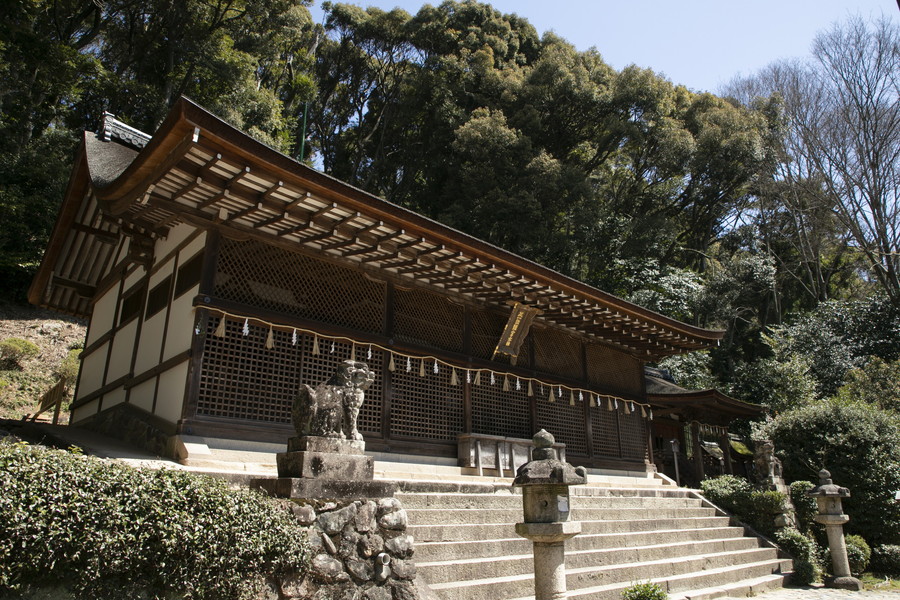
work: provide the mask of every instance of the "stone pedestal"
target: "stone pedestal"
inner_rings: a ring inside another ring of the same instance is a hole
[[[533,542],[533,554],[535,578],[535,600],[562,600],[567,597],[567,589],[565,575],[565,541],[581,532],[581,523],[568,521],[549,523],[517,523],[515,527],[517,534]]]
[[[315,479],[347,481],[372,480],[374,475],[374,459],[364,455],[364,441],[347,440],[310,436],[290,438],[287,452],[276,454],[279,477],[295,477]]]

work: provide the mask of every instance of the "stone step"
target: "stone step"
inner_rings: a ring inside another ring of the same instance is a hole
[[[447,493],[440,494],[426,493],[402,493],[397,495],[407,509],[419,509],[423,508],[440,509],[522,510],[522,497],[518,494],[481,494]],[[582,508],[610,509],[615,508],[700,508],[700,500],[688,497],[668,496],[609,496],[571,496],[572,509],[578,510]]]
[[[511,539],[517,537],[514,531],[514,523],[469,523],[447,524],[429,524],[415,519],[418,515],[410,515],[409,533],[419,542],[464,541],[492,539]],[[602,520],[582,521],[582,534],[621,534],[633,532],[646,532],[688,529],[729,527],[729,517],[689,517],[676,519],[641,519],[608,521]]]
[[[740,598],[751,597],[769,591],[781,588],[789,582],[791,573],[774,573],[774,574],[731,582],[716,586],[706,588],[686,590],[673,593],[669,596],[669,600],[711,600],[725,597]]]
[[[470,524],[477,523],[514,523],[523,521],[522,508],[486,510],[471,508],[441,508],[437,509],[425,508],[407,508],[407,512],[412,523]],[[575,508],[572,512],[572,520],[583,521],[603,520],[608,521],[627,521],[645,518],[648,512],[647,508]],[[655,519],[682,519],[696,517],[710,517],[715,515],[714,509],[701,507],[654,507],[652,512]]]
[[[789,583],[791,574],[779,572],[730,582],[706,588],[676,591],[669,593],[668,600],[710,600],[726,597],[738,598],[751,597],[767,591],[778,589]],[[621,584],[617,583],[609,585],[570,592],[567,597],[575,597],[587,600],[618,600],[624,590],[633,583]],[[668,587],[664,578],[659,578],[650,582],[661,584],[664,590]],[[534,596],[526,596],[509,600],[534,600]]]
[[[669,544],[698,543],[714,540],[744,540],[748,548],[758,546],[759,542],[756,538],[743,538],[743,528],[735,527],[708,528],[605,534],[581,534],[567,541],[566,546],[567,552],[572,551],[619,549],[626,549],[657,544],[663,539]],[[500,556],[507,554],[526,554],[532,551],[532,543],[509,530],[514,537],[463,541],[416,542],[416,561],[460,560],[469,558]]]
[[[635,582],[648,580],[662,585],[668,593],[726,585],[736,581],[759,578],[781,572],[784,562],[777,559],[765,559],[747,563],[723,565],[705,562],[707,557],[661,561],[673,567],[660,574],[658,563],[633,563],[605,569],[567,569],[566,575],[569,598],[582,598],[594,600],[612,600],[620,598],[623,590]],[[440,598],[448,600],[480,600],[533,599],[533,573],[514,575],[503,575],[472,580],[435,583],[430,585]],[[699,570],[685,570],[686,565],[692,565]]]
[[[729,538],[724,540],[690,541],[675,543],[665,543],[639,547],[577,550],[566,550],[566,567],[571,572],[581,571],[600,572],[607,569],[615,575],[628,564],[656,564],[659,571],[665,572],[669,565],[663,564],[667,559],[682,565],[686,569],[703,568],[708,565],[726,565],[735,562],[748,562],[761,557],[776,557],[773,549],[760,549],[755,540],[748,538]],[[530,573],[533,569],[533,556],[529,547],[525,547],[522,554],[511,554],[512,548],[495,556],[460,559],[441,560],[432,562],[424,561],[417,556],[417,566],[421,574],[431,583],[476,579],[484,575],[487,568],[495,577]],[[692,558],[693,562],[686,560]]]

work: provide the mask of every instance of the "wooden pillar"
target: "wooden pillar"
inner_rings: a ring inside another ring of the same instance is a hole
[[[698,483],[702,481],[705,477],[700,437],[700,425],[698,421],[692,421],[691,426],[693,453],[694,467]]]
[[[720,439],[720,445],[724,455],[724,465],[726,474],[733,475],[733,466],[730,451],[730,440],[727,427]]]

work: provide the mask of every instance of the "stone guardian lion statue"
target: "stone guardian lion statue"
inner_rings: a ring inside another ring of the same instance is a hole
[[[359,411],[364,401],[364,394],[374,381],[375,376],[365,363],[346,359],[327,382],[321,383],[314,388],[302,383],[293,405],[292,414],[293,424],[298,436],[317,436],[338,439],[363,440],[357,425]]]

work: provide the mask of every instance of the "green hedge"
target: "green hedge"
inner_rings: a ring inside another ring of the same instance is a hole
[[[0,591],[21,589],[27,585],[64,584],[79,598],[169,597],[176,594],[188,599],[249,598],[266,577],[304,569],[310,556],[305,531],[288,511],[257,493],[230,489],[221,481],[176,470],[138,469],[119,463],[23,444],[0,443]]]
[[[900,545],[883,545],[872,548],[870,567],[872,571],[883,575],[900,576]]]
[[[771,537],[775,532],[775,517],[782,512],[786,500],[785,495],[778,491],[758,490],[745,479],[730,475],[724,475],[701,481],[701,491],[709,500],[718,506],[734,514],[744,522],[763,534]]]
[[[806,585],[820,580],[822,573],[822,569],[819,559],[819,550],[815,540],[792,528],[783,528],[775,534],[775,540],[779,546],[792,556],[794,572],[792,579],[793,584]]]

